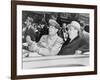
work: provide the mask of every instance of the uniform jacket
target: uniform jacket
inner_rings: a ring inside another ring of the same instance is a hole
[[[59,52],[61,48],[63,43],[63,39],[61,38],[57,35],[56,35],[52,37],[51,37],[48,35],[43,35],[40,40],[38,44],[39,48],[39,52],[37,53],[40,53],[42,55],[55,55],[59,53],[57,52]]]

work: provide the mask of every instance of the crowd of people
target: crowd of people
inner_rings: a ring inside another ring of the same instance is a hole
[[[45,56],[62,55],[66,55],[79,54],[83,54],[85,52],[89,52],[89,32],[86,32],[85,30],[85,26],[83,22],[80,22],[80,23],[77,21],[72,21],[68,24],[64,23],[62,23],[62,26],[60,25],[59,24],[56,20],[57,19],[52,17],[50,20],[49,18],[49,25],[46,24],[46,22],[41,21],[41,23],[37,24],[38,23],[34,23],[34,19],[30,17],[27,17],[26,21],[24,23],[25,25],[22,30],[23,34],[22,35],[23,49],[25,49],[29,51],[38,53],[40,55]]]

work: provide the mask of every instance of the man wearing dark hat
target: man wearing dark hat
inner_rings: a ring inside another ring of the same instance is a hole
[[[59,52],[61,48],[63,43],[63,39],[60,37],[59,37],[57,33],[60,28],[59,24],[54,20],[50,20],[52,21],[49,21],[49,25],[50,23],[49,28],[49,34],[47,35],[43,35],[38,43],[33,42],[32,44],[33,45],[29,47],[29,50],[32,51],[36,52],[40,55],[46,56],[50,56],[57,55]]]

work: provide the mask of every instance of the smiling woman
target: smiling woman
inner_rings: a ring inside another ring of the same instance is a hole
[[[77,75],[96,74],[97,70],[96,65],[97,65],[96,58],[96,32],[96,17],[97,7],[94,5],[81,5],[67,4],[53,3],[33,2],[16,1],[12,1],[12,79],[32,78],[46,77],[50,76],[51,77],[64,76]],[[87,31],[89,37],[88,38],[90,39],[84,39],[82,38],[87,38],[86,32],[84,28],[80,23],[80,22],[84,22],[85,25],[89,24],[89,34]],[[84,48],[83,43],[84,42],[89,42],[89,44],[88,51],[81,50],[80,46]],[[70,52],[68,54],[68,48],[70,48]],[[81,35],[79,35],[79,30],[81,31]],[[73,52],[73,54],[70,53]],[[33,38],[34,35],[34,40]],[[22,39],[24,38],[25,40]],[[74,46],[74,51],[73,49]]]

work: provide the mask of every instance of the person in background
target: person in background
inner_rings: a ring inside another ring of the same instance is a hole
[[[84,28],[85,31],[89,33],[89,25],[87,23]]]
[[[34,32],[35,41],[38,42],[39,41],[40,33],[38,28],[38,24],[37,23],[33,23],[32,27],[33,25],[33,30],[35,33]]]
[[[50,24],[49,27],[49,34],[47,35],[43,35],[38,43],[34,42],[32,44],[29,48],[30,51],[36,52],[40,55],[45,56],[53,56],[58,54],[61,48],[63,43],[63,39],[62,38],[58,36],[57,32],[59,31],[60,27],[58,23],[54,20],[53,21],[48,23]]]
[[[80,36],[80,33],[81,33],[81,27],[80,24],[77,21],[73,21],[68,25],[68,34],[69,34],[69,38],[70,38],[69,42],[67,40],[65,41],[66,44],[63,44],[62,48],[61,48],[60,52],[58,53],[58,55],[72,55],[72,54],[82,54],[82,53],[87,52],[89,51],[89,47],[87,47],[89,44],[88,45],[85,39],[84,40],[82,36]],[[66,42],[67,42],[67,43]]]
[[[81,31],[80,36],[87,42],[88,46],[83,46],[89,48],[89,31],[88,33],[85,29],[87,26],[84,21],[80,21]]]
[[[48,33],[48,27],[45,22],[41,22],[40,27],[40,35],[39,40],[43,35],[47,35]]]
[[[61,29],[62,33],[62,37],[64,41],[65,42],[68,38],[68,32],[67,28],[68,30],[66,23],[63,23],[62,26],[62,31]]]
[[[34,28],[32,24],[33,22],[33,18],[29,17],[28,16],[25,22],[23,22],[27,25],[25,26],[27,27],[23,28],[24,35],[23,33],[23,40],[22,38],[23,42],[22,40],[23,44],[23,48],[27,49],[25,48],[29,45],[31,45],[31,42],[34,41],[35,41],[35,33]]]

